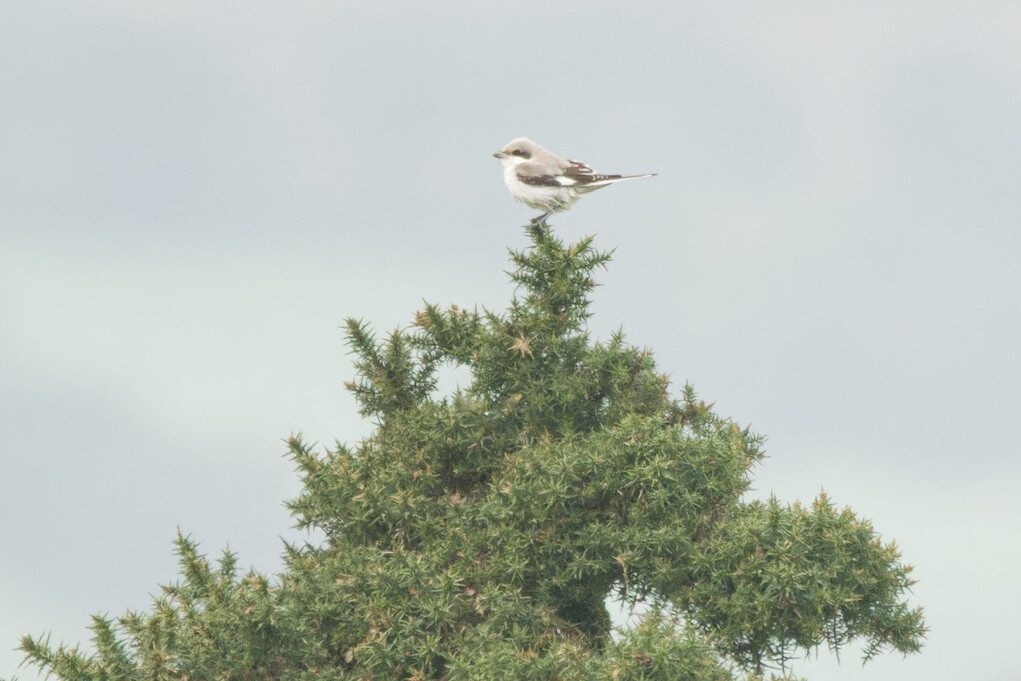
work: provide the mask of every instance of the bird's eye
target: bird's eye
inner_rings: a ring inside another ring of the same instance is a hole
[[[528,156],[527,152],[521,149],[516,149],[512,151],[512,155],[527,158]]]

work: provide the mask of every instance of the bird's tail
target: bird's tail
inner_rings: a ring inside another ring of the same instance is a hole
[[[626,175],[595,175],[593,180],[585,183],[586,188],[594,189],[618,182],[655,176],[656,172],[650,174]]]

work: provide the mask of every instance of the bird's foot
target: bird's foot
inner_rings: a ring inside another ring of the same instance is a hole
[[[546,222],[547,218],[551,215],[552,211],[547,211],[547,212],[535,217],[530,220],[530,224],[538,228],[548,231],[549,228]]]

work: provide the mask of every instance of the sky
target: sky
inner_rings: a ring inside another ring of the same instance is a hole
[[[862,667],[852,650],[794,663],[795,672],[819,681],[1016,678],[1015,616],[1019,604],[1018,422],[1021,411],[1021,41],[1021,5],[1011,2],[512,2],[262,2],[5,0],[0,9],[0,437],[0,677],[36,678],[15,649],[24,632],[87,646],[89,615],[147,608],[160,586],[178,578],[171,542],[180,528],[213,557],[228,545],[245,565],[270,574],[281,567],[282,540],[302,540],[283,504],[300,490],[282,441],[296,431],[321,444],[354,443],[371,431],[342,385],[354,375],[341,328],[347,317],[366,319],[381,333],[406,325],[424,302],[504,309],[512,296],[507,253],[528,243],[522,226],[534,212],[511,200],[493,152],[520,135],[602,171],[659,175],[599,191],[550,221],[560,239],[590,236],[615,255],[594,294],[591,334],[604,339],[621,327],[632,344],[650,348],[677,390],[687,381],[720,413],[766,436],[767,460],[755,471],[753,496],[809,501],[821,491],[872,521],[885,541],[895,540],[918,580],[909,602],[924,606],[930,634],[920,655],[886,655]]]

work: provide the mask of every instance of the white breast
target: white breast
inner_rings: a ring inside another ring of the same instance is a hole
[[[537,186],[525,184],[518,179],[515,167],[508,167],[504,169],[505,182],[510,192],[515,199],[534,209],[545,211],[558,211],[568,209],[578,198],[578,192],[570,186]]]

